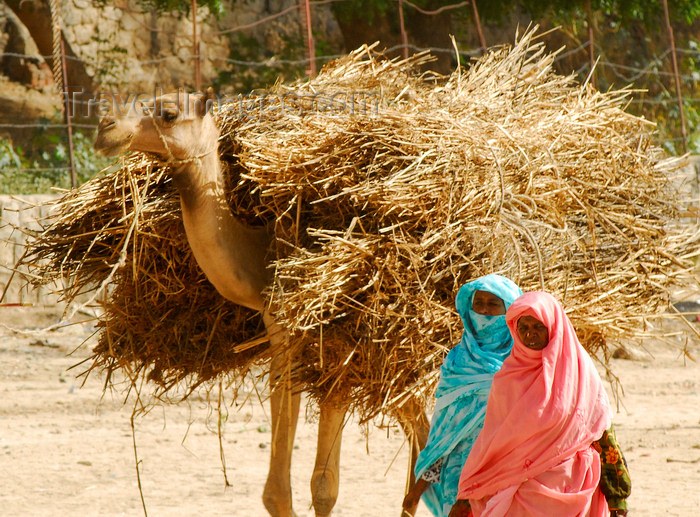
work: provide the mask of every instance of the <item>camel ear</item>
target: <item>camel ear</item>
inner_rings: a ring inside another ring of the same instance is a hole
[[[209,87],[200,97],[195,103],[196,108],[196,112],[198,116],[203,117],[211,110],[213,106],[217,101],[217,97],[215,92],[213,88]]]

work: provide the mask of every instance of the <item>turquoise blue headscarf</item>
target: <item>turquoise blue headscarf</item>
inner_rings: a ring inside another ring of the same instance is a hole
[[[441,375],[436,394],[436,403],[427,444],[418,457],[415,472],[418,478],[439,459],[443,459],[440,481],[429,485],[421,498],[436,517],[447,517],[452,506],[456,500],[460,475],[471,448],[483,425],[487,401],[493,377],[511,351],[513,341],[505,321],[505,316],[486,316],[473,312],[472,307],[474,292],[478,290],[492,293],[502,299],[507,309],[522,292],[518,286],[503,276],[490,274],[463,285],[456,297],[456,308],[463,321],[464,331],[460,343],[449,352],[441,368]]]

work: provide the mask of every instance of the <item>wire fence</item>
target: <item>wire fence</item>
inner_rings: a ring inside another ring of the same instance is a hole
[[[614,62],[602,55],[596,63],[596,77],[604,78],[605,88],[631,86],[641,90],[630,99],[631,110],[652,120],[663,120],[660,135],[661,142],[670,152],[677,152],[690,139],[690,149],[694,152],[694,123],[700,120],[700,95],[696,88],[700,75],[700,52],[696,41],[687,37],[677,46],[658,47],[657,51],[633,62]],[[295,49],[296,55],[275,56],[256,59],[241,59],[229,56],[201,55],[195,43],[190,53],[182,53],[129,61],[145,70],[156,72],[171,61],[192,63],[193,75],[199,73],[198,63],[205,58],[215,69],[240,74],[254,74],[260,70],[271,71],[293,68],[301,76],[342,55],[338,53],[320,53],[300,45]],[[94,99],[74,95],[71,100],[67,90],[62,99],[56,101],[56,114],[63,113],[70,99],[69,116],[61,120],[7,120],[0,123],[0,132],[11,135],[14,131],[34,132],[61,136],[75,130],[91,137],[97,125],[96,117],[84,117],[94,103]],[[68,153],[61,153],[49,160],[8,158],[8,149],[0,146],[0,175],[12,169],[15,174],[62,174],[74,167],[95,168],[87,161],[73,165],[68,163]],[[296,16],[303,27],[312,18],[304,16],[304,0],[301,2],[249,23],[199,32],[198,36],[182,34],[183,38],[198,38],[204,43],[213,38],[249,31],[287,16]],[[584,81],[592,70],[588,61],[590,42],[586,41],[566,49],[557,55],[555,63],[571,68],[566,73],[572,72]],[[456,56],[455,48],[425,47],[411,43],[404,37],[402,43],[384,49],[389,56],[428,51],[434,55]],[[402,8],[410,8],[427,16],[439,14],[445,10],[471,9],[471,1],[460,2],[434,11],[426,11],[406,0],[397,0]],[[0,52],[0,62],[10,59],[55,63],[57,56]],[[459,61],[466,62],[482,53],[482,47],[459,49]],[[80,62],[94,69],[100,66],[98,62],[69,55],[62,51],[61,59],[67,62]],[[681,119],[678,112],[689,114],[690,133],[686,134],[678,130]],[[670,61],[672,53],[677,53],[682,63],[677,75],[671,69]],[[342,0],[307,1],[307,8],[315,8]],[[673,82],[676,78],[681,84],[681,107],[673,91]],[[25,102],[26,98],[9,94],[3,96],[8,101]],[[140,22],[146,31],[159,32],[163,29]],[[132,15],[148,14],[137,9],[126,7]],[[44,140],[47,146],[56,145],[56,136]],[[71,157],[76,144],[72,141],[61,145],[69,145]],[[92,175],[93,171],[83,171],[83,176]],[[312,45],[315,41],[306,39],[306,43]]]
[[[666,78],[670,79],[674,77],[674,73],[655,69],[652,65],[642,68],[603,60],[597,62],[597,70],[609,73],[620,80],[619,84],[623,86],[630,85],[640,82],[647,84]],[[271,68],[283,66],[293,66],[304,67],[309,65],[309,59],[269,59],[254,61],[247,61],[211,56],[208,60],[228,65],[233,65],[251,68]],[[67,124],[38,122],[28,123],[20,122],[18,123],[0,123],[0,128],[65,128]],[[179,55],[147,60],[135,60],[140,66],[145,66],[163,63],[171,59],[180,61],[184,59],[195,60],[195,55]],[[631,99],[632,104],[649,105],[678,105],[674,98],[659,99]],[[427,47],[408,45],[410,52],[450,53],[454,54],[454,49]],[[700,73],[694,72],[690,74],[678,74],[681,81],[696,83],[700,80]],[[344,54],[316,55],[316,62],[322,65]],[[7,57],[24,58],[37,58],[37,55],[10,53],[0,53],[0,61]],[[586,50],[584,45],[556,57],[555,62],[561,61],[570,54]],[[700,52],[687,49],[679,49],[680,52],[692,57],[700,63]],[[684,95],[682,102],[692,104],[700,103],[700,97]],[[96,123],[73,123],[74,128],[96,129]],[[26,98],[22,96],[3,95],[3,98],[11,101],[26,102]],[[384,49],[387,54],[402,50],[403,45],[397,45]],[[588,71],[588,67],[583,67],[574,71],[575,75],[580,76]],[[479,54],[479,50],[463,52],[461,54],[475,57]],[[78,105],[88,105],[90,101],[76,99],[72,102]],[[653,59],[661,62],[669,51],[667,51]],[[53,56],[40,56],[47,59]],[[81,61],[77,58],[70,57],[70,59]],[[61,107],[57,105],[57,111]]]
[[[633,83],[643,78],[656,77],[674,78],[673,72],[666,71],[657,69],[659,65],[667,60],[672,49],[667,49],[657,55],[651,56],[649,65],[642,68],[635,66],[601,60],[597,64],[598,70],[610,71],[622,80]],[[217,56],[207,56],[208,60],[226,65],[235,65],[253,68],[266,67],[277,67],[285,65],[308,66],[310,62],[309,58],[302,57],[295,59],[268,58],[261,60],[240,60]],[[427,52],[434,54],[455,54],[455,48],[423,47],[411,44],[405,45],[398,44],[384,49],[387,54],[391,54],[401,50],[405,47],[412,53]],[[159,65],[171,60],[194,60],[197,56],[193,54],[181,54],[132,61],[142,66]],[[39,58],[46,60],[53,59],[52,55],[24,54],[8,52],[0,52],[0,59],[13,58],[32,60]],[[573,54],[583,53],[587,48],[589,44],[583,44],[559,54],[555,59],[555,63],[561,61]],[[694,48],[677,48],[677,52],[683,54],[696,61],[700,62],[700,52]],[[315,61],[321,65],[343,56],[344,54],[315,55]],[[695,71],[689,74],[679,73],[681,80],[697,82],[700,78],[700,72]],[[465,50],[460,49],[461,56],[476,57],[482,53],[479,49]],[[85,63],[86,59],[67,55],[65,60]],[[588,71],[590,67],[586,64],[575,71],[576,75]],[[93,67],[97,67],[100,63],[92,62],[86,62]]]

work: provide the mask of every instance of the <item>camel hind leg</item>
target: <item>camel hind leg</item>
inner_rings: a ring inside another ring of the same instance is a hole
[[[316,517],[326,517],[330,516],[337,499],[339,491],[339,466],[342,434],[344,421],[348,406],[335,404],[328,402],[320,405],[320,412],[318,430],[316,459],[311,481],[312,503]]]
[[[421,405],[415,400],[410,400],[397,410],[397,418],[409,443],[409,461],[405,493],[407,493],[415,483],[415,467],[419,453],[426,445],[430,429],[430,423]],[[408,514],[414,516],[417,506],[403,511],[402,516]]]

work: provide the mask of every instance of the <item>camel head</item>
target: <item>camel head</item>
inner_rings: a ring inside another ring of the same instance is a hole
[[[135,101],[121,106],[117,106],[100,120],[94,148],[107,156],[114,156],[126,150],[155,154],[164,161],[177,160],[186,160],[206,155],[217,150],[219,130],[209,108],[214,100],[214,94],[211,89],[203,94],[194,94],[182,92],[166,94],[145,102]]]

